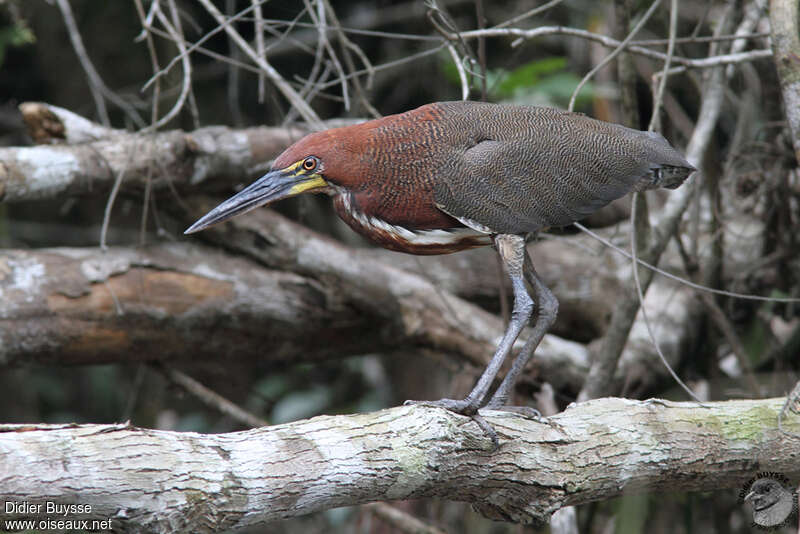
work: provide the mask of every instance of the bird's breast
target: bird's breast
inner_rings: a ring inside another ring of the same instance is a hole
[[[440,228],[424,228],[408,223],[404,225],[386,220],[377,215],[370,214],[361,207],[354,195],[348,192],[343,192],[334,196],[334,206],[339,216],[356,232],[384,248],[400,252],[419,255],[429,255],[446,254],[468,249],[490,245],[491,240],[489,235],[460,225],[457,221]]]

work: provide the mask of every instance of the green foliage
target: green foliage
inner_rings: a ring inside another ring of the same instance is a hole
[[[554,56],[535,60],[511,70],[499,69],[487,71],[487,84],[490,100],[497,101],[506,101],[563,107],[567,107],[572,94],[580,80],[576,75],[568,71],[566,58]],[[448,56],[443,56],[442,68],[447,81],[460,86],[460,80],[457,69]],[[576,100],[576,108],[588,105],[594,95],[595,87],[590,81],[581,90]],[[477,76],[472,76],[470,81],[473,89],[478,90],[480,86],[480,81]]]
[[[35,36],[31,30],[27,26],[20,24],[13,24],[0,29],[0,67],[3,64],[7,48],[12,47],[18,47],[34,43],[36,41]]]
[[[551,76],[562,73],[566,68],[566,59],[563,57],[550,57],[528,63],[511,71],[501,72],[499,78],[499,82],[496,87],[497,94],[504,98],[512,97],[516,93],[520,91],[526,91],[531,87],[537,85]]]

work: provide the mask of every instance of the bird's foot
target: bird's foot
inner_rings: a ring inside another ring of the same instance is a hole
[[[492,451],[499,449],[499,441],[497,433],[494,429],[478,412],[479,403],[468,397],[462,400],[448,399],[444,398],[437,401],[420,401],[408,400],[403,403],[407,406],[414,405],[418,405],[443,408],[452,412],[470,417],[492,441]]]

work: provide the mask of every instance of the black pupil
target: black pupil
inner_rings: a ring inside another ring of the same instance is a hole
[[[313,169],[315,167],[315,163],[313,159],[306,159],[304,163],[305,168],[309,170]]]

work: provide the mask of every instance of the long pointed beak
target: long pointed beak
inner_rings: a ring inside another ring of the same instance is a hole
[[[311,190],[323,188],[328,185],[320,175],[298,175],[292,167],[285,169],[272,170],[235,195],[223,202],[197,221],[183,233],[188,234],[195,233],[261,206]]]

